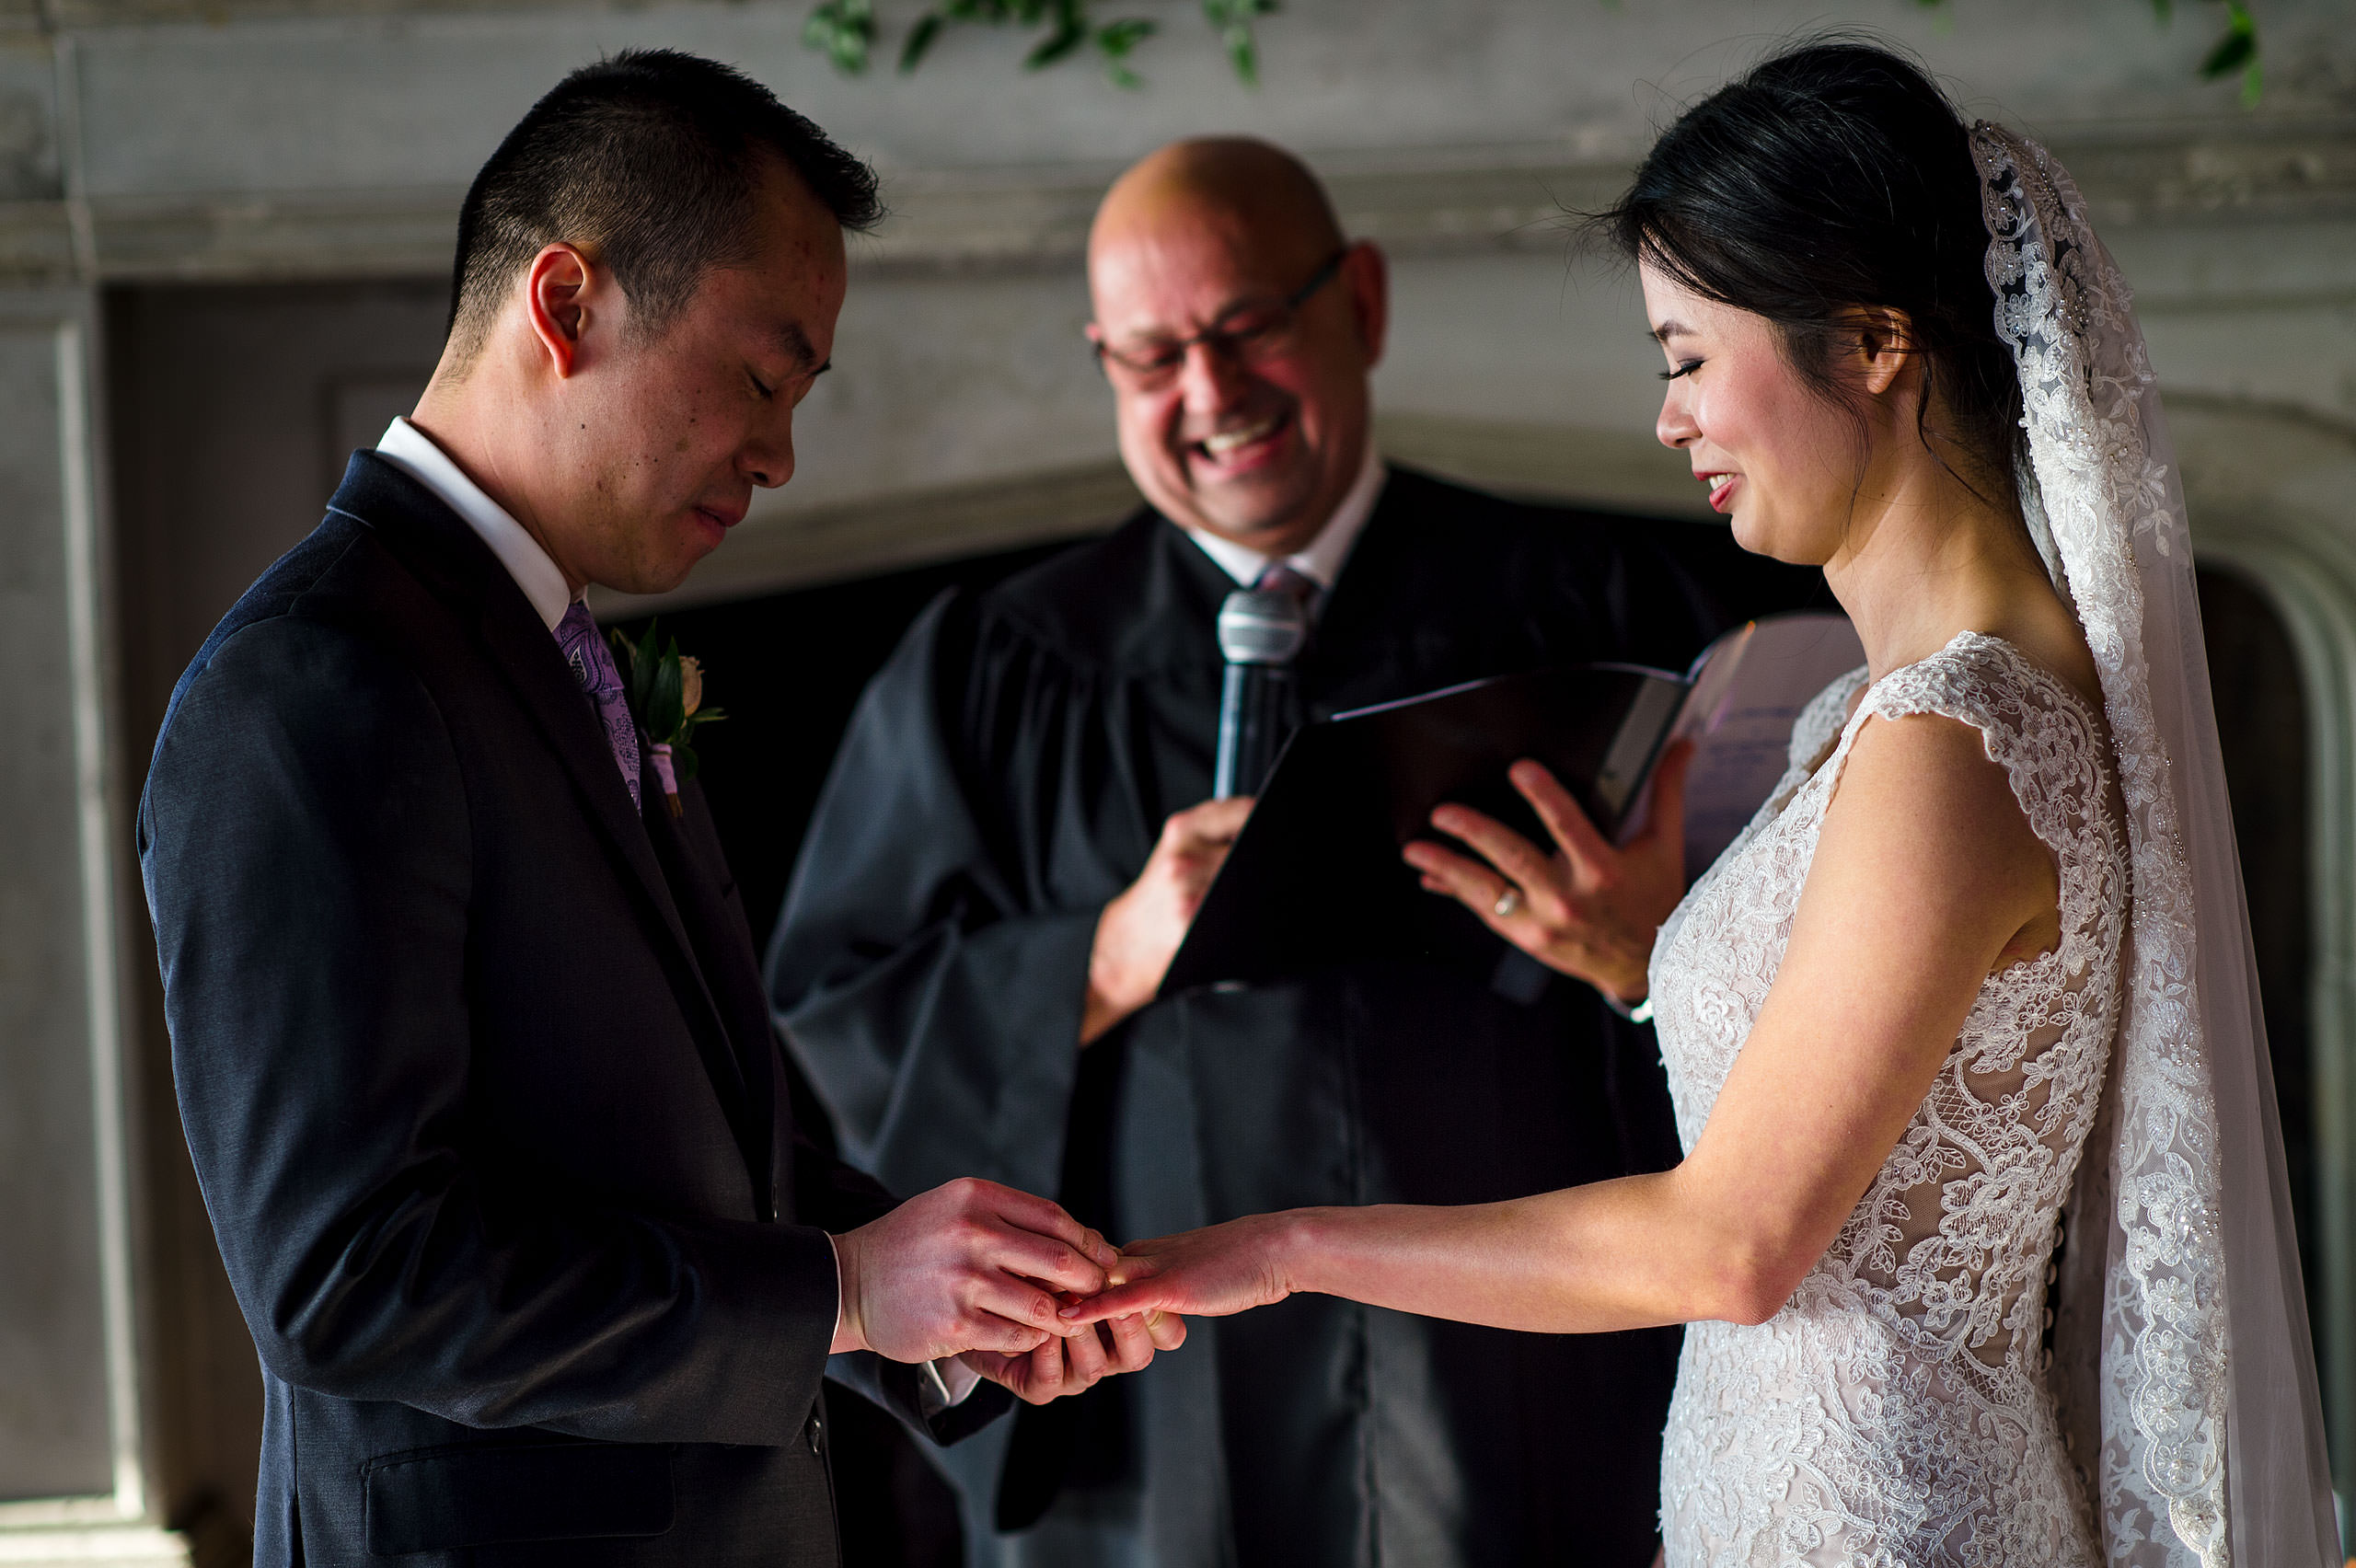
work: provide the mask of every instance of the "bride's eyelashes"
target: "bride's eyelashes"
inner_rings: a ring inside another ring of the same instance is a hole
[[[1665,381],[1670,381],[1689,375],[1701,367],[1703,362],[1699,359],[1692,359],[1680,363],[1673,369],[1658,373],[1659,378]]]

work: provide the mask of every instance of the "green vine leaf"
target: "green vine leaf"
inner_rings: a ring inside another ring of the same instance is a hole
[[[1025,69],[1037,70],[1053,64],[1067,57],[1087,41],[1090,30],[1080,0],[1062,0],[1057,6],[1053,31],[1025,57]]]
[[[2217,79],[2239,71],[2242,75],[2242,99],[2246,108],[2258,103],[2262,88],[2255,20],[2241,0],[2224,0],[2227,12],[2227,29],[2204,60],[2200,70],[2204,79]]]
[[[1104,61],[1108,75],[1117,86],[1133,90],[1143,86],[1142,78],[1126,64],[1127,58],[1138,43],[1156,31],[1156,24],[1149,19],[1128,18],[1103,25],[1094,34],[1095,46]]]
[[[1248,86],[1258,86],[1258,67],[1253,18],[1277,10],[1277,0],[1203,0],[1204,14],[1218,35],[1238,78]]]
[[[822,0],[808,17],[801,38],[805,46],[826,54],[837,71],[856,76],[866,72],[877,30],[871,0]]]
[[[1047,29],[1023,58],[1026,70],[1045,70],[1091,48],[1112,83],[1127,90],[1143,86],[1143,79],[1129,63],[1140,44],[1160,30],[1152,19],[1127,17],[1099,22],[1093,13],[1100,0],[935,0],[914,22],[896,53],[896,71],[904,75],[917,72],[952,23]],[[826,54],[838,70],[850,76],[865,74],[882,32],[871,0],[819,0],[807,18],[802,36],[804,46]],[[1257,86],[1258,65],[1253,20],[1278,9],[1278,0],[1203,0],[1204,12],[1241,82]]]
[[[913,74],[941,31],[944,18],[937,13],[928,13],[915,25],[904,45],[897,63],[897,71],[903,75]]]
[[[1128,63],[1140,43],[1158,30],[1153,21],[1136,17],[1097,23],[1091,14],[1098,0],[936,0],[914,23],[897,54],[897,71],[914,74],[951,23],[1048,29],[1047,34],[1024,55],[1025,69],[1039,70],[1062,63],[1091,44],[1113,83],[1130,90],[1144,85]],[[819,0],[807,18],[802,36],[805,46],[826,54],[839,71],[854,75],[865,73],[880,32],[872,0]],[[2244,0],[2208,0],[2224,6],[2227,27],[2199,67],[2203,80],[2241,74],[2243,105],[2255,107],[2263,90],[2258,24]],[[1279,0],[1202,0],[1203,13],[1238,79],[1247,86],[1258,86],[1259,71],[1255,22],[1279,10]],[[2151,0],[2154,20],[2163,27],[2173,21],[2174,0]],[[1917,8],[1953,17],[1949,0],[1912,0]],[[1619,10],[1622,0],[1600,0],[1606,8]]]

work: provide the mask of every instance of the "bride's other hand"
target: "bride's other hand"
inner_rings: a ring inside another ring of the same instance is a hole
[[[1201,1229],[1129,1244],[1108,1272],[1108,1288],[1096,1296],[1063,1309],[1062,1316],[1076,1322],[1091,1322],[1121,1314],[1227,1316],[1282,1300],[1295,1291],[1287,1263],[1303,1210],[1289,1213],[1253,1216]]]
[[[1551,853],[1480,812],[1447,803],[1433,812],[1432,825],[1476,852],[1469,856],[1430,841],[1414,841],[1402,852],[1427,890],[1455,897],[1499,935],[1547,965],[1632,1005],[1648,994],[1647,971],[1656,933],[1684,893],[1683,814],[1685,784],[1693,747],[1682,741],[1665,753],[1655,774],[1651,808],[1645,828],[1624,847],[1615,847],[1596,829],[1567,790],[1542,765],[1524,759],[1509,771],[1514,786],[1532,806],[1553,842]]]

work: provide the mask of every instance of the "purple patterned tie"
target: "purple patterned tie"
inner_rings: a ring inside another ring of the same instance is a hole
[[[1322,590],[1314,580],[1281,560],[1266,567],[1253,585],[1254,592],[1276,592],[1288,594],[1313,615]]]
[[[554,630],[562,653],[580,685],[596,709],[615,761],[636,810],[641,806],[640,744],[618,672],[606,641],[584,602],[575,600]]]

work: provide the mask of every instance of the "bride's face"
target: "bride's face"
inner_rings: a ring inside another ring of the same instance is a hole
[[[1714,510],[1729,517],[1736,541],[1747,550],[1796,564],[1823,565],[1841,547],[1859,479],[1858,423],[1852,414],[1827,402],[1786,361],[1777,329],[1762,317],[1699,296],[1646,264],[1640,269],[1648,317],[1668,361],[1667,387],[1656,432],[1662,444],[1684,452]]]

